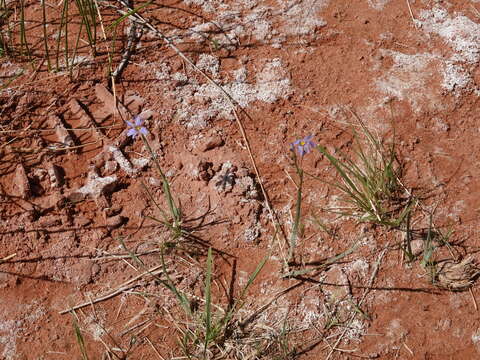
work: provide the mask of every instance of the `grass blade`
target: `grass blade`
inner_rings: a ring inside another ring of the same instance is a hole
[[[45,54],[47,61],[47,65],[48,71],[51,71],[51,64],[50,60],[48,43],[47,26],[46,5],[45,0],[41,0],[42,10],[42,21],[43,35]]]
[[[25,12],[24,7],[25,9],[25,4],[24,0],[20,0],[20,35],[21,51],[22,55],[25,47],[27,56],[29,56],[28,57],[30,61],[31,55],[30,50],[28,44],[26,35],[25,16]]]
[[[304,174],[302,169],[297,167],[297,172],[299,176],[299,183],[297,191],[297,198],[296,202],[295,217],[292,232],[290,239],[290,247],[287,262],[291,261],[294,255],[294,251],[297,243],[299,226],[300,226],[301,213],[302,191]]]
[[[301,276],[311,272],[319,270],[328,266],[349,255],[355,251],[358,247],[360,243],[356,243],[353,245],[348,249],[341,253],[330,258],[326,259],[324,263],[316,267],[308,269],[303,269],[295,271],[293,271],[287,274],[283,275],[284,279],[286,277],[292,277]]]
[[[211,246],[208,250],[207,259],[207,265],[205,285],[205,311],[204,315],[206,331],[204,342],[204,357],[206,353],[210,339],[212,338],[211,329],[211,290],[212,268],[213,261],[212,256],[212,250]]]
[[[150,5],[154,1],[150,1],[146,3],[141,5],[136,8],[133,9],[126,13],[116,20],[110,25],[107,28],[109,31],[116,28],[121,22],[130,16],[135,14],[144,8]]]
[[[82,357],[83,360],[89,360],[85,345],[84,339],[80,329],[77,321],[75,312],[73,312],[73,325],[76,339],[79,346]]]

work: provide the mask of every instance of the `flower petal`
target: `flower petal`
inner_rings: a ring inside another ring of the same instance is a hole
[[[141,127],[139,131],[141,134],[146,135],[148,134],[148,130],[144,127]]]
[[[143,120],[140,116],[136,115],[138,116],[135,116],[134,120],[135,122],[135,126],[137,126],[137,127],[142,125],[143,124]]]
[[[130,127],[133,128],[135,125],[131,122],[127,120],[125,120],[126,124]]]
[[[298,147],[298,151],[300,156],[304,156],[306,154],[305,147],[300,145]]]
[[[136,137],[138,133],[136,129],[132,128],[133,129],[129,129],[127,133],[127,136],[129,136],[133,138],[134,140],[135,138]]]

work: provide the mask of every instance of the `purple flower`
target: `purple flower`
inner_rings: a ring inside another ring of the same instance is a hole
[[[127,124],[129,128],[126,135],[132,137],[132,139],[135,139],[137,135],[141,134],[143,135],[147,135],[148,133],[147,129],[146,129],[143,125],[144,120],[138,115],[134,117],[133,123],[129,121],[125,121]]]
[[[305,137],[305,138],[297,140],[292,143],[291,144],[291,150],[293,151],[297,150],[298,154],[303,157],[305,155],[309,153],[316,145],[312,139],[314,135],[309,135]]]

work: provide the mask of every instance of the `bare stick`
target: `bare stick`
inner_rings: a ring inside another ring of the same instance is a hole
[[[0,264],[9,260],[16,256],[16,253],[9,255],[1,259],[0,260]]]
[[[412,19],[413,25],[414,23],[415,28],[417,28],[417,24],[413,14],[409,0],[406,0],[407,5],[409,10],[410,15]]]
[[[164,360],[164,359],[160,354],[154,345],[148,337],[147,335],[145,338],[150,345],[153,349],[157,356],[162,360]]]
[[[111,75],[116,79],[120,77],[123,71],[127,65],[132,54],[138,41],[139,37],[137,37],[137,31],[136,22],[131,21],[126,48],[122,56],[122,58],[116,69]]]
[[[477,302],[471,287],[469,289],[470,294],[472,298],[472,301],[474,305],[475,310],[478,311],[478,307]]]

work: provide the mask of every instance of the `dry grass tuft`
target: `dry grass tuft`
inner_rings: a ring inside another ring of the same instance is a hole
[[[438,287],[454,291],[460,291],[467,290],[474,282],[480,274],[480,270],[474,262],[473,258],[468,257],[458,263],[452,260],[448,260],[443,263],[437,272],[434,283]]]

